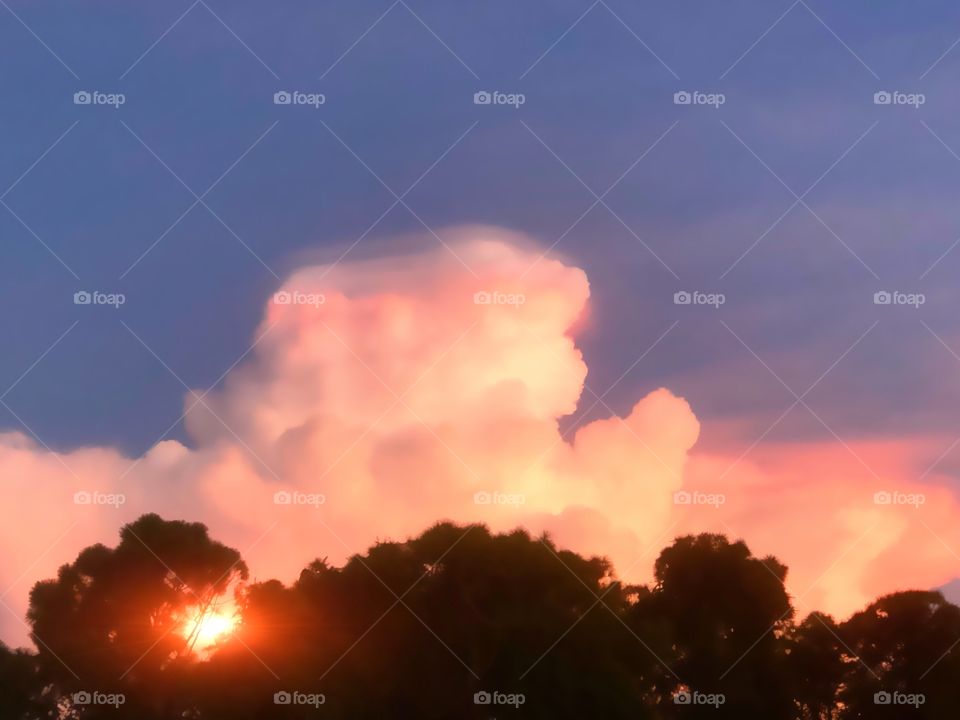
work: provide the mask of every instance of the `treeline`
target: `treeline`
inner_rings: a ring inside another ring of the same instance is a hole
[[[960,610],[935,592],[904,592],[882,597],[844,623],[818,612],[800,620],[783,585],[788,569],[773,557],[755,558],[745,544],[717,535],[682,536],[662,552],[655,564],[655,580],[650,587],[621,584],[607,560],[583,557],[521,531],[494,536],[485,527],[439,524],[407,542],[378,544],[339,567],[315,560],[291,587],[276,581],[247,583],[247,568],[238,552],[211,539],[204,526],[146,516],[123,528],[117,547],[92,546],[32,590],[29,617],[37,653],[0,649],[0,705],[4,718],[103,718],[237,720],[260,718],[417,719],[530,718],[826,720],[905,718],[954,720],[960,709]],[[241,621],[207,651],[184,631],[184,619],[201,608],[210,612],[237,586]]]

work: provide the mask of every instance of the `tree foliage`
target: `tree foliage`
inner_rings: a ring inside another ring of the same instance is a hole
[[[745,544],[717,535],[682,536],[659,555],[650,587],[623,585],[608,562],[561,550],[547,537],[532,537],[524,531],[493,535],[485,526],[442,523],[407,541],[379,543],[337,568],[320,559],[310,564],[290,586],[273,580],[247,584],[247,569],[238,552],[211,539],[204,526],[147,515],[122,529],[117,547],[92,546],[32,590],[29,618],[37,653],[0,648],[0,718],[108,718],[226,720],[269,718],[570,718],[651,719],[764,717],[773,720],[849,720],[863,718],[954,718],[960,703],[960,610],[934,592],[905,592],[883,597],[842,624],[818,612],[798,621],[784,585],[788,569],[773,557],[755,558]],[[208,652],[199,652],[191,639],[188,619],[235,593],[240,623]]]

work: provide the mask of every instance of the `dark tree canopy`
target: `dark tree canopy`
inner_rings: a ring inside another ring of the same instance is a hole
[[[960,636],[960,609],[946,601],[939,592],[914,591],[899,593],[882,597],[844,624],[841,631],[845,651],[855,658],[840,697],[850,709],[845,718],[899,718],[907,716],[923,719],[957,716],[960,711],[960,653],[954,651]],[[890,703],[878,705],[877,700],[882,697]]]
[[[0,719],[69,718],[240,720],[266,718],[553,718],[842,720],[884,718],[953,719],[960,707],[960,610],[933,592],[906,592],[882,597],[843,624],[817,612],[798,622],[784,584],[788,569],[772,557],[755,558],[744,543],[708,534],[678,538],[656,561],[651,587],[623,585],[607,561],[561,550],[547,537],[532,537],[524,531],[493,535],[485,526],[442,523],[405,542],[381,542],[337,568],[317,559],[289,587],[275,580],[247,584],[247,569],[238,552],[211,539],[204,526],[147,515],[122,529],[117,547],[92,546],[32,590],[29,618],[38,652],[13,651],[0,644]],[[234,594],[240,623],[207,652],[198,652],[184,621]]]
[[[39,583],[32,589],[28,616],[44,676],[65,695],[96,690],[105,694],[124,693],[129,713],[157,713],[161,718],[173,702],[190,661],[188,639],[180,630],[189,617],[224,593],[233,582],[247,578],[247,569],[238,552],[210,539],[206,527],[198,523],[168,522],[155,515],[146,515],[121,530],[120,543],[113,549],[98,545],[83,550],[72,564],[61,566],[56,579]],[[101,708],[86,708],[85,715],[99,715]]]

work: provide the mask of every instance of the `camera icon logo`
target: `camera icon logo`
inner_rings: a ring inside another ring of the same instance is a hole
[[[673,500],[674,504],[679,505],[690,505],[692,502],[692,496],[690,492],[685,490],[681,490],[673,493]]]
[[[492,502],[492,496],[490,492],[484,491],[479,491],[474,494],[473,498],[475,504],[480,505],[490,505]]]
[[[275,105],[290,105],[292,102],[292,94],[287,91],[279,91],[275,93],[274,92],[273,101]]]
[[[892,704],[892,696],[890,692],[884,691],[880,691],[874,694],[874,703],[877,705],[888,705]]]
[[[92,496],[90,492],[86,491],[77,491],[73,496],[73,500],[75,504],[80,505],[90,505],[92,502]]]
[[[673,299],[675,305],[690,305],[692,301],[692,296],[690,292],[684,291],[679,291],[674,294]]]
[[[87,305],[91,304],[92,300],[92,294],[86,291],[79,291],[75,293],[74,292],[73,301],[75,305]]]
[[[71,697],[73,704],[78,705],[89,705],[92,701],[91,694],[87,691],[78,691],[80,692],[73,693]]]
[[[674,93],[673,100],[674,98],[674,104],[679,105],[688,105],[692,104],[692,94],[687,91],[679,91]]]
[[[90,92],[84,91],[79,91],[74,93],[73,97],[73,101],[75,105],[88,105],[92,103],[92,96]]]
[[[473,101],[475,105],[490,105],[492,102],[492,93],[485,91],[479,91],[475,93],[474,92]]]
[[[888,505],[892,504],[892,494],[887,491],[879,491],[874,494],[873,499],[874,503],[878,505]]]
[[[292,303],[292,294],[287,291],[279,291],[274,294],[273,298],[273,302],[278,305],[288,305]]]
[[[288,705],[292,704],[292,696],[290,692],[284,691],[279,691],[274,694],[273,699],[275,705]]]
[[[478,305],[490,305],[492,302],[492,294],[487,291],[479,291],[473,294],[473,299],[474,303]]]
[[[692,694],[688,691],[682,691],[684,692],[679,692],[674,695],[674,703],[678,705],[688,705],[692,704],[693,699]]]
[[[273,498],[274,504],[279,505],[288,505],[292,504],[292,495],[289,491],[285,491],[281,490],[274,493]]]
[[[874,292],[873,301],[875,305],[888,305],[892,303],[892,296],[890,292],[886,291],[879,291],[875,293]]]
[[[489,692],[485,691],[479,691],[473,695],[474,705],[490,705],[492,702],[492,696]]]
[[[892,103],[893,97],[891,93],[887,91],[879,91],[874,94],[874,105],[889,105]]]

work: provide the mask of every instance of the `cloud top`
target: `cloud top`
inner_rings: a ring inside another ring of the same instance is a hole
[[[127,458],[107,447],[52,453],[17,431],[0,435],[0,494],[8,515],[0,526],[0,582],[10,588],[4,637],[19,642],[26,634],[14,615],[23,615],[28,587],[91,542],[112,542],[119,525],[147,511],[208,523],[213,536],[241,550],[256,578],[292,579],[313,558],[339,562],[380,539],[406,537],[441,519],[550,532],[561,547],[610,556],[622,577],[647,582],[656,553],[679,533],[711,530],[745,538],[757,554],[774,553],[791,567],[791,590],[817,608],[847,614],[875,594],[909,586],[932,587],[955,576],[957,562],[943,548],[958,545],[955,497],[942,487],[921,488],[912,477],[915,448],[907,441],[863,449],[890,475],[883,481],[855,463],[839,444],[766,448],[735,464],[743,448],[708,454],[694,452],[701,425],[688,403],[665,388],[654,388],[626,414],[582,424],[570,438],[561,436],[559,419],[595,399],[583,390],[587,369],[572,332],[587,310],[590,286],[583,270],[544,256],[529,239],[499,228],[474,227],[444,232],[446,247],[429,238],[431,249],[388,257],[304,266],[291,274],[268,302],[250,351],[211,393],[190,392],[185,399],[185,422],[191,442],[162,441],[140,458]],[[926,492],[925,505],[876,504],[875,491]]]

